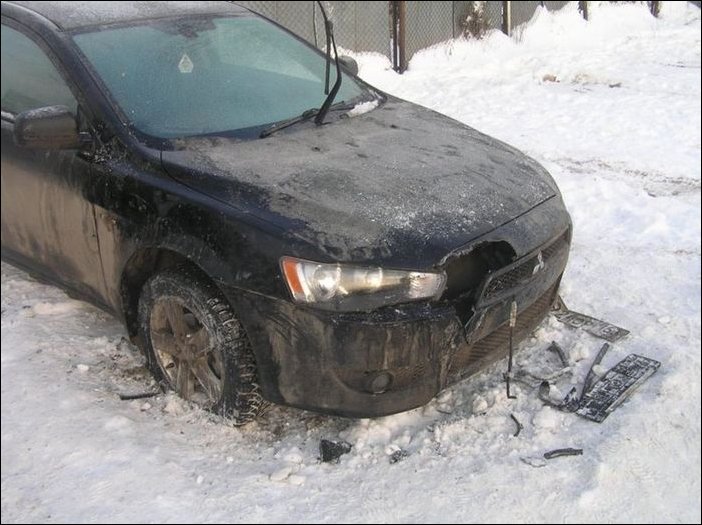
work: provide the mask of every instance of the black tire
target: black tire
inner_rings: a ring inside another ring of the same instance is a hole
[[[228,418],[236,425],[243,425],[256,419],[267,403],[263,400],[257,378],[255,359],[248,337],[229,303],[216,286],[189,268],[179,268],[164,271],[151,277],[142,288],[139,304],[138,321],[148,368],[157,380],[177,391],[169,375],[162,366],[157,353],[152,342],[152,314],[155,305],[174,301],[183,306],[186,313],[192,315],[207,332],[208,346],[216,354],[223,372],[221,380],[221,394],[217,400],[204,407],[213,412]]]

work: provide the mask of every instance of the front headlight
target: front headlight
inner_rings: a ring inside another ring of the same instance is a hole
[[[290,257],[282,257],[281,262],[282,271],[291,294],[296,302],[312,304],[323,308],[348,311],[373,309],[381,306],[437,297],[441,294],[446,282],[445,273],[392,270],[375,267],[364,267],[336,264],[318,263]]]

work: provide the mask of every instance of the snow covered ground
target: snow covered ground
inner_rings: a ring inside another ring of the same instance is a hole
[[[415,57],[408,72],[398,77],[379,57],[361,57],[361,76],[382,89],[447,114],[518,147],[544,164],[557,179],[575,223],[574,245],[561,292],[568,306],[632,330],[630,336],[614,345],[602,364],[608,369],[632,351],[662,361],[661,369],[601,425],[545,407],[529,385],[517,383],[518,399],[506,400],[501,364],[450,389],[424,408],[376,420],[344,420],[287,408],[274,408],[258,423],[235,429],[171,396],[120,402],[117,393],[143,391],[150,384],[141,359],[122,338],[125,332],[113,318],[2,263],[2,521],[81,522],[157,521],[364,522],[700,522],[700,84],[700,11],[683,3],[664,2],[661,20],[652,19],[643,5],[591,5],[591,22],[582,21],[573,4],[556,14],[543,11],[513,41],[496,32],[479,42],[455,42],[428,50]],[[519,353],[518,368],[542,375],[558,367],[544,347],[554,339],[567,349],[575,373],[560,382],[561,393],[581,382],[602,341],[549,319]],[[336,466],[318,462],[319,439],[346,439],[354,448]],[[583,455],[536,462],[545,451],[565,447],[583,448]],[[390,455],[401,448],[410,455],[391,465]],[[511,413],[525,426],[517,438]]]

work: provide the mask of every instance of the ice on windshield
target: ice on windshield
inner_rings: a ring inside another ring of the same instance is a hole
[[[169,138],[253,129],[296,116],[309,108],[320,107],[326,98],[324,91],[325,57],[306,44],[263,19],[248,16],[240,17],[174,19],[155,21],[148,25],[113,28],[74,35],[74,39],[105,84],[113,99],[133,126],[145,134],[161,138]],[[365,89],[345,74],[336,101],[353,100],[363,95]]]

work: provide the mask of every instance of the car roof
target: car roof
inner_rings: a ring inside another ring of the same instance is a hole
[[[137,1],[133,2],[115,1],[18,1],[6,2],[1,3],[15,5],[33,11],[52,22],[61,29],[70,30],[90,26],[186,15],[215,14],[240,14],[248,11],[244,8],[229,2],[171,1]]]

